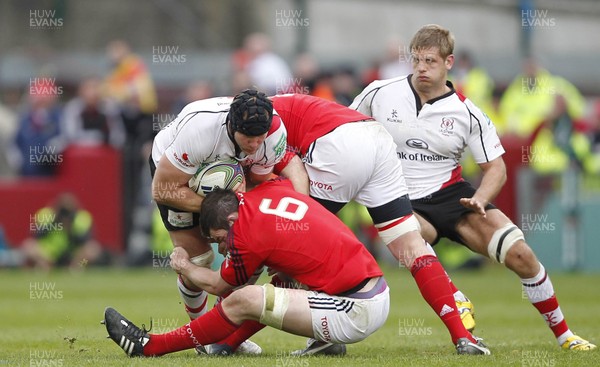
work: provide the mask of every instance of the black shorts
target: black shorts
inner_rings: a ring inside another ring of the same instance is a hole
[[[469,198],[473,196],[476,190],[469,182],[461,181],[420,199],[411,200],[413,211],[421,216],[435,227],[438,235],[431,245],[435,245],[441,237],[444,237],[464,245],[466,245],[456,230],[456,226],[465,214],[472,213],[474,211],[465,207],[460,203],[460,198]],[[496,208],[493,204],[488,204],[485,209],[487,210]]]
[[[163,224],[168,231],[173,231],[184,230],[199,227],[199,213],[192,213],[183,211],[179,209],[157,203],[157,204]],[[153,178],[156,170],[156,166],[150,154],[149,161],[151,177]]]

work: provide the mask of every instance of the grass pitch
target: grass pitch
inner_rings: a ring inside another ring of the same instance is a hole
[[[427,366],[600,366],[600,351],[574,353],[561,350],[539,314],[526,300],[517,277],[502,267],[491,264],[481,272],[451,272],[452,280],[474,301],[477,321],[476,335],[483,337],[492,351],[492,356],[457,356],[443,325],[420,296],[415,283],[406,269],[384,267],[392,299],[390,315],[384,327],[361,343],[348,346],[348,355],[344,357],[318,357],[298,358],[290,356],[290,351],[304,347],[306,339],[266,328],[251,339],[263,347],[263,355],[256,357],[199,357],[192,351],[184,351],[159,358],[145,359],[130,359],[108,338],[104,326],[99,324],[106,306],[113,306],[138,325],[149,324],[152,316],[155,332],[164,332],[188,322],[176,289],[174,272],[163,268],[153,268],[137,270],[111,269],[91,269],[75,274],[60,270],[49,274],[18,270],[0,270],[1,287],[0,306],[0,366],[271,366]],[[562,309],[572,330],[597,344],[600,340],[600,274],[555,274],[551,276]]]

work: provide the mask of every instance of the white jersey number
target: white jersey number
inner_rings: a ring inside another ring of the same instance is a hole
[[[293,220],[297,221],[302,219],[305,215],[308,209],[308,205],[304,202],[294,198],[288,197],[283,197],[279,202],[275,208],[271,208],[272,200],[267,198],[263,199],[259,205],[259,209],[262,213],[279,216],[286,219]],[[288,211],[290,204],[296,205],[295,211]]]

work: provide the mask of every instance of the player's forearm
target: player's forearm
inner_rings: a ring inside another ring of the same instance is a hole
[[[191,264],[181,271],[181,275],[182,275],[197,287],[202,289],[211,294],[218,296],[224,294],[232,288],[222,281],[218,272],[202,267],[197,266],[190,263]]]
[[[281,172],[281,175],[289,179],[297,192],[307,195],[310,193],[309,178],[306,170],[301,160],[298,156],[294,156]]]
[[[482,201],[487,205],[489,203],[494,200],[501,190],[507,178],[506,171],[504,165],[495,165],[488,168],[484,170],[482,179],[481,183],[479,187],[476,191],[473,197]]]
[[[177,183],[170,182],[172,183],[166,183],[153,185],[152,194],[154,200],[159,204],[169,206],[188,212],[199,212],[203,199],[204,198],[194,193],[188,186],[177,186]]]

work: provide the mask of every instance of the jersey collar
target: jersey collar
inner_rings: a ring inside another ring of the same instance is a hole
[[[415,98],[416,108],[416,114],[418,115],[422,108],[422,104],[420,98],[411,81],[413,74],[410,74],[407,78],[408,83]],[[439,100],[443,99],[451,95],[456,93],[455,89],[452,83],[447,79],[446,84],[450,89],[450,91],[444,94],[429,100],[424,103],[432,104]]]

